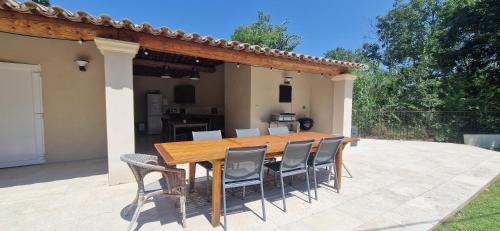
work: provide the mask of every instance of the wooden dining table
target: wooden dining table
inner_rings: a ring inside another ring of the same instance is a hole
[[[157,150],[168,165],[172,165],[189,163],[189,186],[190,190],[194,189],[196,166],[196,162],[209,161],[213,164],[212,191],[212,211],[211,224],[215,227],[220,225],[221,199],[222,164],[223,164],[227,147],[234,147],[254,146],[268,144],[268,149],[265,158],[277,157],[282,155],[288,141],[293,141],[313,139],[315,140],[312,151],[315,151],[321,138],[328,137],[335,137],[335,135],[315,132],[301,132],[278,135],[269,135],[253,137],[235,138],[227,138],[219,140],[190,141],[163,143],[154,144]],[[340,188],[341,184],[342,168],[342,153],[344,145],[350,142],[360,140],[357,138],[345,137],[342,142],[336,161],[336,170],[338,183],[334,186]]]

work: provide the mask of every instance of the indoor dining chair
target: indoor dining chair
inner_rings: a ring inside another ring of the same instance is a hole
[[[318,146],[318,148],[315,154],[310,156],[308,160],[308,168],[313,170],[314,185],[315,197],[316,201],[318,199],[317,188],[317,183],[316,170],[324,167],[329,169],[328,174],[328,182],[330,182],[331,176],[333,170],[333,174],[335,177],[336,186],[338,182],[336,171],[335,161],[339,150],[340,145],[344,137],[340,136],[341,137],[326,138],[322,138]],[[338,186],[336,191],[339,192]]]
[[[223,189],[223,201],[224,223],[224,229],[227,229],[228,225],[227,220],[227,209],[226,205],[227,201],[226,196],[226,189],[256,185],[260,185],[260,189],[261,197],[263,220],[266,221],[265,204],[263,182],[263,176],[262,172],[263,168],[263,164],[267,148],[267,144],[262,146],[227,148],[224,164],[223,171],[222,185]]]
[[[212,140],[218,140],[222,139],[222,135],[220,130],[217,130],[213,131],[206,131],[192,132],[192,135],[193,141]],[[206,173],[207,197],[209,201],[210,199],[210,184],[209,173],[213,168],[212,164],[208,161],[203,161],[201,162],[197,162],[199,165],[206,169]],[[189,189],[192,190],[194,189]]]
[[[283,178],[288,176],[292,176],[300,174],[305,173],[306,177],[306,181],[308,193],[309,203],[311,203],[311,199],[309,183],[309,174],[307,170],[307,163],[314,140],[305,140],[303,141],[288,141],[281,161],[277,161],[272,163],[266,163],[265,166],[275,172],[279,174],[281,186],[282,194],[283,206],[283,210],[286,212],[285,194]]]
[[[288,127],[273,127],[271,128],[272,127],[268,128],[269,135],[287,134],[289,134],[289,130]]]

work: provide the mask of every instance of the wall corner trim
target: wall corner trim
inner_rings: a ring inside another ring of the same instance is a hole
[[[348,80],[352,81],[357,78],[357,76],[353,74],[343,74],[335,76],[330,80],[335,81],[350,81]]]
[[[118,40],[96,37],[95,36],[94,41],[97,47],[103,55],[107,52],[113,52],[129,54],[135,56],[137,53],[139,49],[139,44],[137,43],[130,42]]]

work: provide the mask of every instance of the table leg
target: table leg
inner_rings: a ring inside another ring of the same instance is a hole
[[[189,190],[190,192],[194,192],[195,177],[196,169],[196,163],[189,163]]]
[[[221,176],[222,172],[221,167],[222,161],[220,160],[214,160],[216,161],[212,161],[213,167],[212,188],[212,215],[211,222],[213,227],[216,227],[220,225],[220,221],[221,193],[221,183],[222,181]]]
[[[336,162],[336,175],[335,188],[339,190],[340,190],[341,186],[342,174],[342,157],[344,146],[344,144],[340,144],[339,150],[335,160]]]
[[[173,140],[175,143],[176,139],[176,126],[173,126]]]

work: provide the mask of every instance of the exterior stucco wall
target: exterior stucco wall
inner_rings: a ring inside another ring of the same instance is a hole
[[[272,113],[287,112],[291,112],[296,113],[298,118],[304,117],[311,117],[315,122],[314,131],[328,132],[332,132],[333,84],[329,78],[320,78],[320,75],[305,73],[290,72],[280,70],[242,65],[238,68],[233,64],[225,64],[226,114],[226,134],[231,137],[235,136],[234,129],[241,128],[259,128],[262,135],[267,133],[267,129],[269,125],[270,116]],[[279,87],[284,81],[284,77],[292,77],[292,103],[279,103]]]
[[[93,42],[86,42],[79,46],[78,42],[37,38],[0,33],[0,62],[7,62],[33,64],[41,64],[41,70],[43,94],[45,147],[47,162],[54,162],[106,157],[107,150],[106,145],[106,134],[103,57],[99,52]],[[80,57],[84,57],[90,61],[85,72],[80,72],[74,60]]]
[[[225,79],[224,77],[225,85],[224,87],[225,91],[225,135],[228,137],[234,137],[235,133],[234,129],[241,128],[250,128],[250,117],[251,113],[250,109],[251,95],[251,67],[246,65],[242,65],[238,68],[234,63],[225,63],[224,65]]]
[[[310,115],[310,83],[312,75],[304,73],[298,75],[297,72],[289,72],[280,70],[258,67],[251,67],[251,120],[250,127],[255,128],[259,128],[262,134],[267,134],[267,129],[269,126],[270,117],[272,113],[277,113],[284,112],[291,113],[296,113],[298,118]],[[279,103],[279,85],[284,84],[284,77],[292,77],[291,85],[292,87],[292,103]]]
[[[333,81],[330,80],[330,78],[319,78],[311,78],[311,93],[310,100],[311,104],[310,109],[310,115],[314,122],[313,131],[321,132],[326,133],[332,133],[333,121],[333,105],[334,99],[333,88]]]

